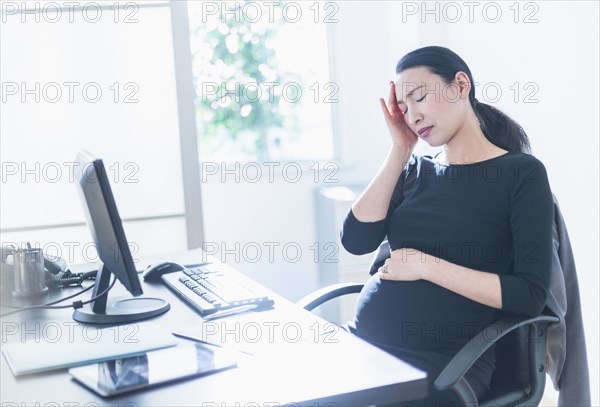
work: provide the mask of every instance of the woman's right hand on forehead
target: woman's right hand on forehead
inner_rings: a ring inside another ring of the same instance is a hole
[[[395,90],[395,84],[390,81],[390,90],[387,107],[383,98],[380,98],[380,102],[385,120],[391,137],[392,143],[397,146],[408,148],[412,151],[418,142],[418,137],[410,128],[405,121],[404,113],[401,110],[398,105]]]

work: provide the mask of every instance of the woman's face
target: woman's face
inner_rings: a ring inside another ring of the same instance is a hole
[[[468,98],[470,88],[467,74],[458,71],[454,81],[446,85],[439,76],[431,73],[427,68],[419,67],[404,70],[397,76],[396,85],[396,96],[399,107],[405,114],[405,121],[415,134],[432,146],[438,146],[446,144],[464,125],[470,105]],[[419,130],[423,129],[432,126],[428,133],[419,134]]]

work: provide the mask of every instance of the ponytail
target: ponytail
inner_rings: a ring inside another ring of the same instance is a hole
[[[475,97],[471,102],[476,115],[481,126],[482,131],[487,139],[493,144],[508,151],[522,152],[531,154],[531,149],[528,137],[523,128],[515,121],[498,109],[490,105],[479,102]]]

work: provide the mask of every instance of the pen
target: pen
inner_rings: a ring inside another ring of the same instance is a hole
[[[231,315],[233,315],[249,311],[254,309],[258,307],[257,304],[250,304],[236,307],[223,310],[207,315],[202,318],[205,320],[210,320],[219,318]]]

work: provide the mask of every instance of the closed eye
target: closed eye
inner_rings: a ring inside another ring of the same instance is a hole
[[[425,99],[426,95],[426,93],[423,97],[415,101],[419,102],[423,101]],[[404,112],[404,114],[406,114],[408,110],[408,107]]]

